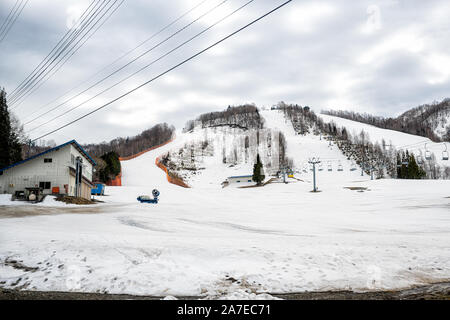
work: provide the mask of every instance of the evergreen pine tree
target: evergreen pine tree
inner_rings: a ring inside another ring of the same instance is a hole
[[[409,178],[408,173],[408,166],[407,164],[409,160],[409,153],[407,150],[405,155],[405,153],[402,153],[402,157],[401,172],[401,179],[407,179]]]
[[[418,165],[413,154],[410,154],[407,150],[406,153],[397,154],[397,179],[420,179],[426,176],[426,172]]]
[[[401,168],[402,162],[401,164],[402,160],[401,157],[402,157],[400,153],[397,153],[397,167],[396,171],[397,173],[397,177],[398,179],[402,179],[403,178],[402,175]]]
[[[252,179],[258,184],[256,185],[261,185],[261,183],[265,178],[266,177],[262,174],[262,170],[263,166],[260,160],[260,157],[258,153],[257,156],[257,162],[254,164],[253,173]]]
[[[21,160],[21,146],[18,140],[18,136],[14,131],[11,125],[11,120],[10,115],[8,109],[6,97],[6,92],[2,89],[0,89],[0,168],[2,168]]]
[[[423,169],[418,166],[414,156],[412,153],[409,157],[408,172],[408,178],[411,179],[420,179],[424,177],[426,173],[425,172]]]
[[[108,180],[113,179],[120,173],[121,169],[120,160],[119,161],[119,156],[115,151],[111,151],[101,156],[101,159],[104,161],[105,165],[99,172],[99,180],[106,183]]]

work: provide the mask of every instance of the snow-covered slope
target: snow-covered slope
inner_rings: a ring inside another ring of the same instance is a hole
[[[370,141],[373,143],[377,142],[381,145],[383,138],[387,145],[392,144],[397,149],[401,149],[408,150],[418,156],[425,157],[425,151],[428,150],[434,155],[436,163],[442,166],[450,166],[450,161],[442,160],[442,153],[445,149],[445,143],[436,143],[427,138],[419,136],[408,134],[393,130],[383,129],[362,123],[328,115],[321,114],[320,117],[326,122],[332,122],[341,127],[346,127],[348,131],[355,136],[359,134],[362,130],[368,133]],[[450,152],[450,143],[447,143],[447,148]]]
[[[450,251],[449,180],[402,180],[388,179],[374,180],[358,171],[349,171],[351,165],[335,146],[329,147],[328,142],[312,135],[297,136],[279,111],[263,111],[267,127],[281,130],[286,138],[288,156],[292,157],[300,171],[288,184],[272,183],[260,188],[220,188],[220,182],[230,174],[247,172],[249,168],[224,165],[219,157],[205,158],[205,170],[193,180],[193,188],[186,189],[168,183],[164,172],[155,166],[155,159],[165,153],[175,151],[195,139],[203,140],[205,131],[200,130],[185,134],[178,132],[176,140],[164,146],[122,163],[122,187],[107,187],[101,204],[76,208],[56,206],[10,206],[6,197],[0,197],[0,287],[35,290],[124,293],[158,295],[199,295],[216,298],[225,295],[253,298],[259,293],[294,292],[309,290],[374,290],[398,288],[439,281],[447,281],[450,277]],[[331,161],[333,171],[328,171],[327,162],[318,174],[319,193],[312,193],[312,173],[301,166],[312,156]],[[395,135],[387,136],[385,130],[370,135],[375,139],[385,138],[395,144],[413,143],[415,138]],[[155,187],[162,191],[158,205],[138,203],[135,198],[141,194],[150,194]],[[338,160],[343,165],[343,171],[336,171]],[[218,148],[224,145],[219,138]]]
[[[309,160],[314,157],[319,158],[321,162],[316,173],[319,181],[323,183],[332,183],[336,182],[341,183],[345,181],[353,181],[361,178],[361,170],[350,170],[358,168],[353,162],[347,159],[337,147],[319,136],[313,134],[301,135],[296,135],[291,123],[285,119],[283,113],[276,110],[264,110],[261,113],[266,120],[266,124],[268,127],[282,131],[285,135],[287,142],[287,152],[289,157],[293,159],[297,174],[301,178],[310,179],[311,174]],[[343,171],[338,171],[340,165]]]
[[[450,99],[446,98],[440,102],[435,102],[431,104],[426,104],[409,110],[400,115],[397,119],[404,125],[412,124],[416,126],[420,125],[432,130],[435,135],[439,138],[448,141],[450,130]]]
[[[197,128],[189,133],[177,132],[176,138],[172,143],[146,153],[138,158],[122,162],[123,174],[122,181],[124,186],[146,186],[150,183],[164,192],[166,188],[179,188],[169,185],[163,171],[154,165],[156,158],[169,152],[173,153],[191,143],[200,143],[205,140],[210,141],[214,155],[197,158],[197,165],[202,170],[197,170],[196,175],[191,176],[187,182],[194,188],[221,188],[221,184],[228,176],[252,174],[253,159],[245,160],[243,155],[238,155],[239,160],[236,165],[230,165],[222,162],[222,149],[229,153],[240,140],[239,136],[244,134],[240,129],[208,128]],[[368,178],[366,174],[361,175],[362,171],[352,160],[348,160],[336,146],[314,134],[296,135],[291,123],[284,117],[283,113],[277,110],[262,110],[261,114],[265,120],[265,127],[273,132],[279,131],[284,134],[287,144],[287,156],[293,160],[297,178],[309,180],[311,174],[309,160],[314,157],[318,158],[322,161],[316,172],[319,184],[351,181]],[[382,140],[398,149],[407,149],[418,155],[425,155],[425,145],[435,156],[437,164],[444,166],[449,166],[449,161],[442,160],[441,154],[443,150],[443,143],[435,143],[427,138],[379,128],[358,122],[327,115],[319,115],[326,122],[333,122],[340,126],[345,127],[353,135],[357,135],[363,130],[368,134],[370,140],[381,144]],[[261,154],[265,152],[263,143],[257,149]],[[272,158],[276,158],[277,154],[272,154]]]

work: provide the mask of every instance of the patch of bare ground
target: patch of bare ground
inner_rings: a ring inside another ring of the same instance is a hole
[[[324,291],[310,292],[288,293],[267,293],[272,296],[283,299],[290,300],[450,300],[450,282],[442,282],[405,289],[382,291],[359,292],[347,291]],[[0,300],[159,300],[165,298],[160,296],[141,296],[122,294],[92,293],[72,292],[42,291],[29,291],[12,289],[4,289],[0,288]],[[188,300],[205,299],[205,296],[177,296],[176,298],[182,300]]]
[[[0,206],[0,219],[9,218],[16,218],[29,217],[41,215],[73,214],[90,214],[107,213],[111,212],[112,208],[116,209],[127,205],[123,205],[105,206],[100,206],[60,207],[34,206],[36,205],[10,206]]]
[[[67,196],[59,196],[55,198],[55,201],[58,201],[63,202],[67,204],[72,204],[85,205],[94,204],[97,202],[83,198],[79,197]]]
[[[266,185],[274,182],[277,181],[277,178],[270,178],[269,180],[264,183],[260,185],[254,184],[256,185],[244,186],[238,188],[249,188],[264,187]]]
[[[22,270],[26,272],[34,272],[38,270],[40,268],[34,267],[30,267],[23,264],[22,261],[20,261],[13,259],[7,258],[3,263],[4,265],[12,267],[16,269]]]
[[[370,190],[366,187],[344,187],[344,189],[348,189],[354,191],[365,191]]]

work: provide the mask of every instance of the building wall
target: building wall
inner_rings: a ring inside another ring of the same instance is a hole
[[[0,178],[0,193],[5,193],[14,194],[16,191],[23,190],[27,187],[39,187],[39,182],[51,182],[50,189],[44,189],[44,194],[52,194],[52,187],[59,187],[59,193],[62,194],[74,195],[75,178],[69,174],[69,167],[75,168],[75,163],[72,164],[72,154],[75,158],[82,155],[84,165],[83,174],[88,180],[92,181],[92,164],[79,152],[71,145],[67,145],[57,150],[48,153],[4,171]],[[53,162],[43,162],[46,158],[51,158]],[[90,197],[90,189],[89,193],[88,200]],[[65,184],[67,187],[67,194],[66,191]]]
[[[83,175],[90,181],[92,181],[92,177],[93,167],[91,163],[85,158],[84,154],[80,153],[73,145],[70,145],[70,151],[72,155],[73,153],[75,160],[79,155],[83,160]],[[72,162],[72,158],[73,157],[69,156],[70,165],[74,168],[76,168],[76,166],[75,162]]]
[[[68,195],[71,196],[75,196],[75,186],[76,180],[74,175],[69,175],[69,182]]]
[[[81,185],[81,197],[87,199],[91,199],[91,185],[86,184],[84,181],[83,181]]]
[[[227,179],[229,183],[249,183],[249,179],[251,183],[252,181],[253,183],[252,178],[252,176],[247,176],[249,177],[243,177],[235,178],[230,177]]]

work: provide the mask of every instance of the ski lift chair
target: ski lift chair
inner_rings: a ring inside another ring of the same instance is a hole
[[[442,160],[449,160],[449,155],[447,150],[447,146],[448,145],[444,144],[445,145],[445,149],[442,153]]]
[[[428,149],[427,151],[426,145],[425,143],[425,159],[427,160],[431,160],[432,158],[431,153]]]
[[[343,171],[343,167],[341,163],[339,163],[337,171]]]
[[[424,160],[423,162],[423,158],[420,150],[420,155],[417,156],[417,163],[419,164],[423,164]]]
[[[328,171],[332,171],[332,167],[331,162],[328,162]]]
[[[323,167],[321,163],[320,162],[318,169],[319,171],[323,171]]]
[[[351,166],[350,171],[356,171],[357,170],[356,166],[354,162],[352,162]]]

